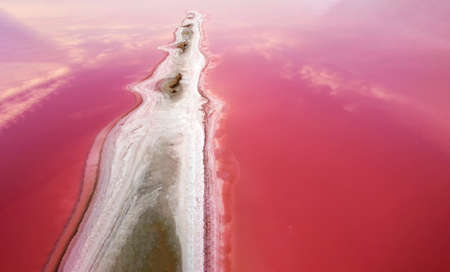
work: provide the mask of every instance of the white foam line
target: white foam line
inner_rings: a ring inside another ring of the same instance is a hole
[[[114,127],[107,137],[103,151],[97,188],[90,206],[77,234],[70,244],[69,251],[64,257],[59,271],[107,271],[112,264],[142,211],[155,202],[160,191],[156,189],[143,201],[136,201],[137,186],[143,181],[146,170],[152,162],[152,150],[156,149],[161,137],[176,142],[176,149],[180,164],[179,180],[169,194],[177,197],[168,200],[175,219],[176,229],[182,252],[182,267],[184,272],[196,272],[203,271],[204,265],[204,145],[204,113],[201,106],[207,101],[198,92],[200,75],[206,63],[200,49],[202,15],[196,12],[191,12],[195,18],[183,20],[183,25],[192,24],[193,35],[189,46],[182,55],[179,48],[167,47],[161,48],[170,54],[157,68],[151,77],[132,88],[142,96],[142,104]],[[156,89],[158,80],[175,76],[174,71],[180,71],[183,76],[180,83],[183,89],[183,95],[175,102]],[[176,43],[182,40],[182,26],[176,30]]]

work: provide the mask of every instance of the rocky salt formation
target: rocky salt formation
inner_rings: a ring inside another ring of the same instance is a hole
[[[168,56],[157,68],[151,77],[133,87],[133,90],[142,96],[142,104],[116,125],[109,134],[104,145],[98,179],[98,184],[91,203],[78,231],[71,243],[59,267],[60,271],[175,271],[197,272],[204,270],[204,181],[205,114],[202,108],[207,101],[199,92],[200,76],[206,62],[200,50],[202,14],[190,12],[175,33],[175,43],[159,48],[168,52]]]

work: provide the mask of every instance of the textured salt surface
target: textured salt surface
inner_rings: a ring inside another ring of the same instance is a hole
[[[158,66],[151,77],[132,88],[142,96],[143,101],[141,105],[115,126],[107,137],[103,151],[97,188],[91,205],[60,266],[60,271],[134,271],[170,269],[170,271],[202,271],[204,267],[204,155],[203,150],[205,143],[204,121],[205,117],[202,108],[206,101],[198,91],[200,76],[206,62],[200,50],[202,14],[190,11],[187,17],[175,33],[176,39],[174,43],[161,48],[169,53],[167,58]],[[176,46],[181,42],[187,42],[188,46]]]

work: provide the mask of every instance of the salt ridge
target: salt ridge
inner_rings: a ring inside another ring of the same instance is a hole
[[[196,12],[190,12],[191,16],[184,20],[182,25],[192,24],[193,33],[188,51],[181,53],[174,45],[181,41],[183,28],[179,27],[175,33],[175,43],[159,48],[168,52],[168,56],[155,70],[152,76],[131,88],[142,96],[142,104],[114,127],[107,137],[103,150],[98,183],[92,202],[78,231],[60,265],[60,271],[108,271],[126,241],[131,229],[136,223],[143,210],[154,204],[162,188],[156,188],[143,200],[137,198],[137,193],[148,168],[152,163],[152,150],[157,150],[162,138],[170,141],[180,161],[180,172],[177,183],[171,187],[168,201],[175,220],[177,235],[180,241],[183,271],[204,271],[204,191],[205,174],[204,156],[205,136],[204,123],[205,117],[202,108],[207,101],[199,92],[199,84],[200,76],[207,62],[200,50],[202,15]],[[175,103],[157,88],[161,80],[175,76],[176,71],[181,72],[183,76],[180,82],[183,89],[183,96]]]

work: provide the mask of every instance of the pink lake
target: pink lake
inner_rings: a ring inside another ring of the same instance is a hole
[[[19,91],[4,100],[2,105],[12,114],[1,113],[0,141],[2,145],[0,152],[1,193],[0,208],[4,216],[0,228],[1,253],[0,262],[2,271],[41,271],[65,228],[75,228],[68,221],[76,206],[81,190],[88,154],[98,133],[115,119],[128,112],[137,102],[135,95],[127,90],[127,85],[145,77],[151,72],[151,66],[142,59],[155,64],[164,57],[164,53],[154,50],[156,43],[148,44],[141,48],[132,50],[123,48],[119,40],[111,44],[96,40],[83,31],[83,42],[79,45],[90,60],[102,53],[114,50],[115,54],[92,62],[88,65],[76,63],[70,58],[71,48],[63,48],[47,51],[45,56],[41,56],[42,50],[32,51],[32,47],[40,49],[46,46],[51,47],[37,33],[6,17],[6,27],[16,27],[9,42],[13,45],[22,39],[31,43],[23,49],[22,55],[14,53],[4,57],[2,64],[28,61],[31,68],[35,64],[43,66],[49,63],[58,63],[48,67],[69,67],[66,74],[34,85],[24,92]],[[56,82],[62,82],[43,99],[35,99],[34,92],[46,92]],[[27,101],[35,102],[21,114],[15,115],[13,109],[28,106]],[[38,78],[46,76],[47,71],[43,68],[42,72],[31,75]],[[14,69],[23,69],[27,73],[26,67],[20,63]],[[65,54],[57,51],[69,50]],[[30,80],[24,77],[23,82]]]
[[[16,82],[17,86],[34,77],[42,78],[52,71],[63,73],[6,97],[4,89],[0,94],[0,208],[3,218],[0,228],[0,267],[2,271],[41,271],[60,237],[78,201],[88,154],[97,135],[102,129],[136,105],[136,97],[126,90],[126,86],[148,75],[165,55],[155,47],[170,42],[173,30],[190,7],[205,12],[208,17],[205,27],[210,65],[205,76],[205,87],[224,101],[225,106],[217,137],[216,157],[219,167],[218,176],[225,182],[223,195],[225,208],[224,270],[237,272],[256,271],[343,271],[347,272],[388,271],[450,271],[450,125],[450,34],[449,5],[444,1],[351,1],[324,1],[320,6],[308,1],[272,3],[266,1],[243,3],[166,3],[147,6],[108,3],[118,10],[97,18],[94,11],[88,15],[75,8],[84,5],[72,2],[74,12],[81,12],[79,17],[37,15],[33,18],[13,19],[0,13],[1,31],[9,37],[0,47],[2,71],[17,70],[24,78]],[[7,11],[21,18],[21,9],[8,0]],[[0,87],[6,86],[12,77],[3,76],[0,81]],[[47,97],[38,96],[49,89]]]
[[[450,271],[450,265],[450,156],[449,120],[450,82],[450,39],[442,33],[444,25],[449,26],[449,20],[440,13],[439,7],[427,9],[429,18],[417,17],[412,11],[418,4],[404,1],[390,7],[386,1],[367,8],[355,1],[337,6],[315,22],[306,25],[292,24],[276,26],[263,18],[258,23],[232,28],[215,27],[212,18],[208,31],[214,66],[207,74],[207,87],[225,101],[225,112],[218,138],[220,146],[216,152],[220,167],[219,175],[225,182],[224,196],[226,209],[224,220],[227,226],[226,271]]]

